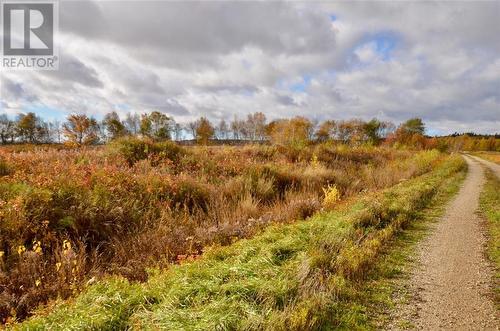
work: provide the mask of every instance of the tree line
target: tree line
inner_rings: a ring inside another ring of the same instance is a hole
[[[249,114],[243,120],[235,116],[229,123],[223,119],[214,124],[204,116],[196,120],[183,125],[175,121],[173,117],[157,111],[142,114],[128,113],[122,120],[116,112],[107,113],[101,121],[83,114],[70,114],[63,123],[57,121],[49,122],[45,121],[34,113],[19,114],[13,121],[6,115],[0,115],[0,140],[2,144],[17,143],[63,143],[75,145],[83,145],[102,144],[123,136],[141,136],[156,140],[186,140],[190,138],[200,144],[207,144],[215,140],[231,140],[260,142],[269,141],[276,144],[300,146],[313,141],[319,142],[335,141],[350,145],[367,144],[377,145],[383,142],[407,145],[424,148],[435,147],[440,143],[425,136],[425,125],[420,118],[412,118],[397,126],[391,122],[381,121],[375,118],[369,121],[359,119],[314,121],[302,116],[268,121],[264,113],[260,112]],[[493,138],[493,150],[497,139]]]

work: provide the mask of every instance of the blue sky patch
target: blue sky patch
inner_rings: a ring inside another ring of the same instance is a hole
[[[289,89],[293,92],[299,92],[297,93],[305,92],[305,91],[310,84],[311,82],[311,75],[303,75],[302,77],[302,81],[291,85]]]

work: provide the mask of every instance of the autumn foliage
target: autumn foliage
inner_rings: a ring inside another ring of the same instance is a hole
[[[64,298],[80,291],[88,282],[107,274],[120,274],[132,280],[146,280],[149,267],[166,268],[171,264],[198,257],[207,245],[227,245],[240,238],[251,236],[268,224],[288,222],[309,217],[322,208],[331,208],[340,200],[363,191],[381,189],[429,170],[437,155],[431,153],[425,162],[416,162],[413,152],[388,148],[359,147],[351,148],[329,144],[296,146],[182,147],[170,141],[156,142],[152,139],[124,137],[105,147],[85,147],[81,148],[17,145],[0,149],[0,317],[5,320],[25,317],[39,304],[58,297]]]

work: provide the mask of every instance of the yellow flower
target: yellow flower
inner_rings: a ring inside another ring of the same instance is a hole
[[[41,285],[41,280],[39,279],[38,278],[35,282],[35,286],[37,287]]]
[[[71,251],[71,244],[68,240],[64,240],[63,243],[63,253],[65,254],[69,252],[70,249]]]
[[[24,245],[19,245],[17,251],[19,255],[22,255],[26,250],[26,249]]]
[[[318,158],[316,154],[313,154],[313,155],[311,159],[311,163],[310,161],[312,167],[317,168],[320,164]]]
[[[330,185],[326,188],[323,188],[324,195],[323,206],[327,208],[332,208],[339,199],[340,201],[340,193],[339,191],[335,185]]]
[[[61,262],[58,262],[54,265],[56,265],[56,269],[58,272],[61,266]]]
[[[34,240],[33,243],[33,249],[32,247],[33,252],[38,253],[36,254],[41,254],[42,252],[41,242],[39,241]]]

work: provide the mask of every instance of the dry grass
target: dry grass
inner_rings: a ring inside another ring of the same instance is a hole
[[[240,241],[228,247],[211,247],[202,257],[191,263],[187,263],[164,270],[151,271],[151,278],[144,284],[130,283],[121,277],[111,277],[90,287],[75,299],[39,312],[34,318],[21,325],[16,325],[14,329],[108,329],[225,330],[307,330],[330,329],[365,329],[367,316],[359,302],[359,288],[372,271],[384,250],[402,229],[419,218],[419,214],[444,190],[448,189],[449,180],[465,169],[463,160],[459,157],[452,157],[440,163],[429,173],[380,192],[367,193],[360,199],[339,210],[318,213],[307,221],[271,226],[254,238]]]
[[[390,186],[431,170],[441,159],[440,154],[432,151],[415,153],[385,148],[360,147],[350,148],[322,145],[290,151],[283,147],[265,146],[184,148],[168,143],[157,143],[127,139],[106,148],[69,149],[65,148],[22,146],[0,149],[2,175],[0,185],[0,262],[0,319],[23,319],[39,304],[58,297],[65,298],[78,292],[89,279],[107,274],[120,274],[131,280],[147,280],[147,268],[166,268],[171,264],[198,257],[206,246],[216,244],[227,245],[241,238],[250,237],[272,223],[286,223],[311,216],[321,208],[324,197],[323,189],[334,184],[342,198]],[[66,239],[71,245],[71,258],[62,251]],[[18,253],[19,247],[24,247],[25,252]]]
[[[500,152],[495,152],[489,151],[487,152],[474,152],[473,154],[484,159],[488,160],[497,164],[500,164]]]

